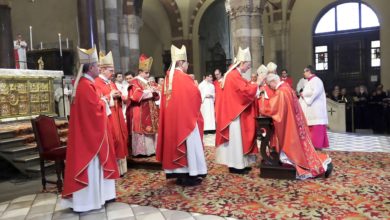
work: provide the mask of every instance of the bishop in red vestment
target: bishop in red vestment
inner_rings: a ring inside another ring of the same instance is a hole
[[[300,105],[294,90],[286,83],[282,82],[277,74],[269,74],[266,80],[268,85],[273,89],[275,89],[275,95],[271,97],[269,103],[261,108],[260,112],[264,115],[272,117],[274,122],[275,130],[279,143],[278,153],[279,153],[281,162],[292,165],[296,168],[297,175],[297,179],[313,178],[321,175],[325,173],[325,176],[329,176],[332,169],[331,159],[327,154],[316,152],[310,138],[310,133],[308,128]]]
[[[196,185],[201,183],[202,179],[207,173],[207,169],[202,140],[203,136],[203,120],[200,109],[201,105],[201,95],[193,79],[187,73],[188,65],[185,46],[179,49],[172,45],[171,50],[172,62],[171,69],[168,73],[165,79],[161,97],[157,147],[156,152],[156,157],[158,161],[162,162],[162,166],[168,178],[177,178],[176,183],[180,185]]]
[[[88,211],[94,209],[100,209],[103,204],[107,201],[115,198],[115,180],[119,175],[114,152],[108,137],[106,103],[99,95],[94,83],[94,79],[98,74],[97,57],[96,48],[87,50],[79,49],[80,64],[82,62],[83,75],[79,72],[75,85],[70,115],[67,149],[66,160],[63,197],[63,206],[70,207],[75,211],[80,212]]]
[[[132,155],[135,156],[141,155],[150,156],[155,154],[156,142],[156,138],[158,126],[158,108],[155,101],[159,100],[159,94],[156,86],[151,84],[148,80],[153,59],[152,57],[147,58],[145,55],[141,55],[139,61],[139,69],[138,74],[131,82],[131,84],[128,97],[131,104],[128,110],[132,112],[128,113],[132,115],[130,133],[131,131]]]
[[[96,78],[96,86],[100,93],[100,95],[105,97],[109,102],[110,109],[111,113],[108,117],[109,121],[109,137],[112,139],[119,167],[120,175],[124,175],[127,171],[127,159],[128,153],[128,133],[127,128],[122,109],[122,96],[121,92],[117,89],[116,85],[111,80],[114,73],[114,66],[111,51],[107,55],[101,54],[99,63],[100,73],[99,77]]]
[[[251,58],[249,48],[243,50],[239,48],[237,59],[237,63],[233,65],[225,75],[221,85],[222,91],[219,96],[219,106],[216,113],[217,133],[216,144],[217,148],[216,159],[217,163],[223,164],[228,166],[230,172],[244,174],[249,172],[251,164],[255,163],[256,157],[258,150],[255,133],[255,99],[259,92],[258,84],[253,84],[243,78],[242,74],[249,70]]]

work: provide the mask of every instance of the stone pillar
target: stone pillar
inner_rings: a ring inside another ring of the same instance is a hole
[[[0,5],[0,68],[15,68],[15,63],[13,45],[13,40],[11,22],[11,8],[7,5]]]
[[[78,17],[79,37],[80,41],[79,44],[81,48],[92,48],[94,44],[95,45],[99,51],[99,45],[97,31],[96,17],[95,0],[79,0],[77,1],[78,11]]]
[[[231,27],[232,45],[233,43],[234,54],[237,53],[239,47],[243,48],[249,47],[251,52],[252,60],[252,72],[256,70],[261,63],[261,58],[262,54],[261,47],[261,36],[262,32],[261,27],[261,21],[263,0],[226,0],[226,9],[230,16]],[[245,77],[249,79],[251,74],[248,72]]]
[[[125,20],[126,18],[127,24],[128,33],[129,57],[129,70],[130,70],[136,73],[138,72],[138,66],[140,53],[139,32],[139,31],[142,26],[143,22],[139,15],[142,7],[142,2],[135,0],[124,0],[124,4],[123,11]]]
[[[121,71],[119,45],[119,39],[118,18],[118,8],[117,1],[115,0],[104,0],[104,11],[106,40],[106,52],[107,54],[110,50],[111,51],[113,56],[114,62],[114,66],[116,71]]]
[[[126,1],[122,0],[118,0],[117,2],[118,8],[118,12],[119,18],[118,16],[119,32],[120,53],[121,61],[120,59],[121,69],[123,73],[125,73],[130,70],[129,69],[130,63],[130,58],[129,56],[130,54],[128,28],[127,20],[124,15],[123,11],[125,6]]]
[[[99,46],[100,50],[105,51],[106,51],[106,41],[105,30],[104,11],[104,0],[96,0],[96,8],[97,26],[98,32]]]
[[[275,4],[276,7],[269,7],[269,16],[272,21],[268,24],[269,32],[269,42],[267,46],[271,47],[270,48],[270,57],[269,55],[270,61],[274,62],[278,65],[278,69],[287,68],[289,67],[288,53],[289,49],[289,43],[288,43],[290,28],[290,24],[289,19],[291,11],[291,6],[287,0],[282,0]]]

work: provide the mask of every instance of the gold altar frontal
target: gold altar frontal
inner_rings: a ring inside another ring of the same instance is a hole
[[[51,115],[55,115],[54,90],[53,84],[54,78],[53,76],[37,76],[24,74],[22,75],[16,75],[12,76],[8,75],[0,75],[0,122],[28,119],[39,114]]]

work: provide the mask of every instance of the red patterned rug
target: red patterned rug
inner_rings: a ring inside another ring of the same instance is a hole
[[[327,179],[316,179],[300,181],[290,180],[276,180],[259,178],[259,169],[254,169],[247,175],[229,174],[226,167],[214,163],[215,148],[207,146],[206,150],[209,172],[207,177],[200,186],[192,187],[183,187],[175,185],[172,180],[166,181],[164,172],[156,170],[130,169],[124,178],[117,182],[118,200],[126,203],[151,206],[163,208],[210,214],[241,219],[390,219],[390,153],[382,153],[334,152],[329,152],[335,167],[331,177]]]

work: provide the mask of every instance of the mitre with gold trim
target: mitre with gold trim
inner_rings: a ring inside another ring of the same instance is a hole
[[[169,74],[168,88],[163,90],[166,92],[168,92],[172,90],[172,86],[174,71],[176,67],[176,62],[181,60],[183,61],[187,61],[187,57],[186,48],[183,44],[182,47],[180,49],[173,45],[171,45],[171,65],[170,69]]]
[[[100,51],[99,56],[99,66],[102,67],[113,67],[114,65],[114,63],[112,53],[111,51],[105,55],[104,54],[102,51]]]
[[[225,87],[224,86],[225,80],[228,74],[238,66],[242,62],[251,62],[251,56],[250,52],[249,47],[243,49],[240,47],[239,47],[237,55],[234,60],[234,62],[228,70],[224,75],[221,85],[221,88]]]
[[[98,56],[96,48],[96,46],[93,47],[89,49],[85,49],[77,47],[77,48],[79,59],[80,64],[88,64],[98,62]]]
[[[142,54],[141,55],[139,59],[139,69],[145,72],[150,72],[153,61],[153,58],[151,57],[148,58],[146,55]]]

